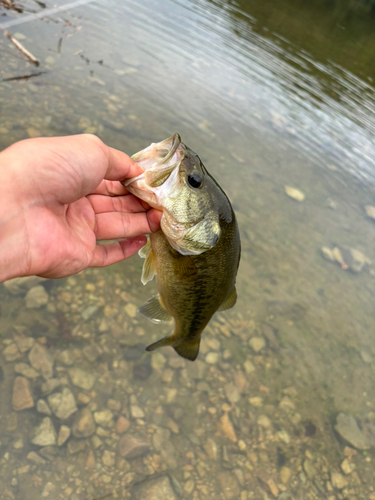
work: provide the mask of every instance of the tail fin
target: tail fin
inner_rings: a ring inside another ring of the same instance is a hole
[[[199,352],[200,336],[192,341],[181,340],[177,339],[172,336],[168,336],[150,345],[145,349],[148,351],[152,351],[160,347],[168,346],[172,346],[178,354],[184,358],[194,361],[197,357]]]

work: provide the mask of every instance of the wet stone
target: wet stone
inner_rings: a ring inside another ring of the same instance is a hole
[[[45,417],[42,421],[39,426],[37,426],[34,432],[33,438],[31,440],[32,443],[39,446],[48,446],[56,444],[56,433],[52,422],[49,417]]]
[[[258,425],[265,428],[269,428],[273,425],[272,424],[268,416],[264,415],[260,415],[257,420]]]
[[[97,424],[102,426],[105,427],[113,427],[114,424],[113,419],[113,414],[111,410],[107,409],[105,409],[105,410],[97,412],[94,413],[94,419]]]
[[[254,365],[250,360],[246,360],[243,365],[244,368],[246,373],[249,374],[253,373],[256,369]]]
[[[21,295],[23,294],[40,283],[46,280],[46,278],[39,277],[35,276],[31,276],[29,277],[15,278],[7,281],[3,284],[6,289],[13,295]]]
[[[139,406],[135,405],[131,405],[130,409],[131,415],[134,418],[143,418],[145,417],[145,413],[143,411]]]
[[[266,342],[264,338],[262,337],[253,337],[249,340],[249,344],[252,349],[257,353],[259,352],[266,346]]]
[[[92,374],[78,368],[73,368],[69,370],[69,374],[73,384],[76,386],[86,390],[90,390],[93,386],[95,381],[95,377]]]
[[[19,363],[14,366],[14,368],[15,372],[20,374],[28,378],[33,379],[37,378],[39,375],[39,373],[29,365],[25,363]]]
[[[348,480],[341,474],[337,472],[332,472],[331,475],[331,482],[333,487],[337,489],[342,489],[348,485]]]
[[[98,310],[100,308],[96,307],[98,306],[92,305],[84,309],[81,314],[82,319],[86,321],[93,317]]]
[[[45,400],[41,399],[38,399],[36,407],[38,412],[44,414],[51,416],[52,414],[51,410]]]
[[[151,477],[140,483],[133,488],[132,493],[132,498],[135,500],[177,500],[178,498],[174,490],[171,482],[168,475],[164,474],[162,475],[158,474],[155,478]]]
[[[14,361],[22,357],[22,355],[19,350],[17,345],[14,343],[12,343],[3,350],[3,355],[5,359],[5,360],[9,362]]]
[[[49,405],[53,412],[58,418],[63,420],[68,419],[71,415],[77,411],[77,408],[75,398],[73,394],[69,388],[64,388],[61,393],[54,393],[48,396],[48,401]]]
[[[305,197],[304,193],[301,191],[295,188],[288,186],[284,186],[286,195],[293,199],[300,202],[304,201]]]
[[[120,416],[117,421],[116,424],[115,429],[117,433],[117,434],[121,434],[125,432],[130,427],[130,423],[129,420],[122,416]]]
[[[241,396],[239,391],[237,387],[232,383],[229,383],[224,386],[224,390],[227,398],[231,403],[236,403],[240,400]]]
[[[366,215],[369,217],[375,220],[375,206],[368,205],[365,207]]]
[[[290,478],[292,473],[291,469],[285,466],[283,466],[280,471],[280,479],[283,484],[287,484]]]
[[[102,463],[107,467],[113,467],[115,464],[115,453],[108,450],[104,450],[102,457]]]
[[[223,493],[226,500],[231,500],[238,499],[240,494],[240,488],[237,480],[235,476],[232,472],[228,471],[224,471],[219,473],[217,477],[219,485],[220,485],[220,489]]]
[[[219,353],[217,352],[210,352],[206,355],[205,359],[206,363],[213,365],[218,363],[219,359]]]
[[[37,465],[44,465],[46,462],[42,457],[35,452],[31,451],[33,452],[28,453],[27,458],[29,461]]]
[[[71,431],[69,427],[65,425],[61,425],[60,429],[59,430],[57,440],[57,444],[58,446],[62,446],[69,438],[71,433]]]
[[[38,309],[44,306],[48,303],[49,299],[49,295],[45,289],[41,284],[30,289],[27,294],[25,298],[27,308]]]
[[[355,419],[351,415],[347,415],[341,412],[337,417],[335,429],[338,433],[342,437],[349,443],[353,446],[358,449],[363,450],[369,449],[370,445],[366,437],[359,428],[357,423]]]
[[[122,457],[128,459],[126,460],[131,460],[145,455],[149,453],[150,447],[148,443],[144,440],[131,435],[125,435],[119,440],[118,447],[119,453]]]
[[[33,346],[35,342],[35,339],[31,337],[28,337],[21,333],[14,333],[14,338],[20,352],[24,353],[30,350]]]
[[[37,342],[33,347],[29,353],[29,359],[30,363],[37,371],[41,372],[44,378],[48,379],[52,378],[53,372],[53,361],[51,356],[46,347],[43,346]]]
[[[28,379],[23,377],[19,376],[15,378],[13,389],[12,404],[15,411],[20,411],[34,406],[34,401],[32,396]]]
[[[92,413],[88,408],[84,408],[78,412],[77,416],[76,416],[72,426],[72,433],[75,437],[80,438],[85,438],[90,436],[94,433],[96,428]]]
[[[133,318],[136,316],[137,312],[137,307],[133,304],[132,303],[128,303],[124,308],[126,313],[132,318]]]

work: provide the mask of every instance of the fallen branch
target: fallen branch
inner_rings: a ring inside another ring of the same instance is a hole
[[[0,81],[4,82],[21,80],[26,80],[33,77],[39,76],[42,74],[46,73],[46,71],[40,71],[40,72],[24,75],[20,76],[16,76],[12,77],[4,78]]]
[[[30,53],[23,45],[8,32],[4,30],[4,33],[15,46],[18,50],[19,50],[32,62],[37,66],[39,66],[39,62],[37,58]]]

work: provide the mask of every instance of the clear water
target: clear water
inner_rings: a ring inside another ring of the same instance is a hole
[[[278,2],[186,0],[99,0],[57,12],[41,17],[22,22],[29,14],[43,12],[40,5],[29,0],[22,15],[1,9],[0,24],[20,19],[8,29],[42,62],[37,70],[4,37],[0,39],[0,149],[24,138],[89,132],[98,134],[106,143],[131,154],[176,132],[198,155],[227,192],[238,214],[242,239],[242,258],[237,286],[239,299],[234,309],[216,315],[205,332],[198,362],[188,364],[166,348],[150,356],[129,348],[137,343],[147,345],[171,331],[132,314],[134,309],[156,293],[155,282],[143,287],[140,281],[142,261],[137,257],[103,270],[88,270],[72,278],[43,283],[50,295],[47,306],[37,310],[25,308],[25,292],[13,295],[2,285],[0,331],[3,350],[13,343],[16,329],[44,344],[54,360],[53,375],[72,390],[79,408],[88,407],[95,413],[109,408],[113,416],[106,425],[96,425],[95,436],[101,439],[71,437],[63,446],[44,449],[31,443],[31,434],[44,416],[34,408],[15,412],[11,403],[16,363],[30,363],[27,352],[10,362],[1,356],[2,379],[0,397],[0,498],[9,499],[55,499],[136,498],[137,482],[166,470],[173,478],[176,498],[268,499],[375,499],[374,447],[346,458],[349,450],[334,428],[339,412],[353,416],[371,444],[375,446],[375,264],[355,273],[323,258],[321,247],[351,247],[375,262],[375,222],[366,216],[365,205],[375,205],[374,86],[375,19],[370,3],[283,0]],[[123,434],[139,437],[151,443],[150,453],[135,459],[121,458],[117,442]],[[92,389],[80,389],[72,383],[69,372],[73,366],[96,376]],[[41,376],[30,381],[34,401],[46,399]],[[285,195],[285,184],[306,194],[302,203]],[[114,428],[120,414],[129,420],[130,426],[121,436]],[[72,427],[76,414],[64,420],[51,416],[57,432],[62,424]],[[265,347],[256,353],[249,343],[253,337],[264,339]],[[39,71],[45,73],[25,80],[5,80]],[[30,459],[32,450],[46,461],[41,465]],[[342,464],[345,459],[356,468],[349,472]],[[226,414],[236,436],[226,422]]]

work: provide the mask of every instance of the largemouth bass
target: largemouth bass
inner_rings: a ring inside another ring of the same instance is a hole
[[[202,163],[198,155],[182,143],[179,134],[175,135],[161,142],[152,144],[131,158],[145,169],[144,173],[123,183],[129,191],[155,208],[163,211],[161,230],[150,235],[148,243],[139,252],[145,259],[141,278],[144,285],[156,275],[159,293],[140,308],[139,312],[155,323],[174,319],[175,326],[172,334],[147,347],[148,352],[166,345],[172,346],[184,359],[195,360],[198,354],[201,334],[215,312],[231,308],[237,300],[235,283],[240,257],[240,237],[235,215],[227,196]]]

